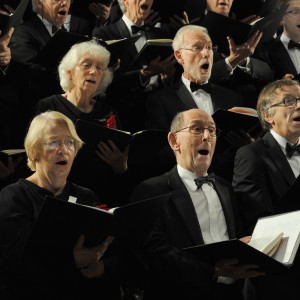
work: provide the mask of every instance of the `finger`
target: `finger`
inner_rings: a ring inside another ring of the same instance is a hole
[[[187,12],[185,11],[183,11],[183,18],[186,24],[187,24],[191,23],[189,22],[189,18]]]
[[[15,11],[12,7],[7,4],[4,4],[4,8],[6,8],[12,15]]]
[[[75,250],[79,250],[83,248],[84,246],[85,236],[81,234],[75,244],[74,249]]]

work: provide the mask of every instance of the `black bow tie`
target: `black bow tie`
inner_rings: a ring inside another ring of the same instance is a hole
[[[145,24],[139,27],[140,26],[132,25],[131,28],[132,34],[139,33],[137,32],[142,31],[144,32],[152,29],[153,27],[154,26],[150,23],[151,24]]]
[[[288,143],[286,145],[286,156],[289,158],[291,158],[294,154],[296,152],[300,153],[300,144],[298,145],[292,145]]]
[[[209,83],[203,84],[201,85],[194,82],[190,82],[190,88],[192,92],[197,91],[199,89],[201,89],[208,93],[212,92],[211,91],[211,84]]]
[[[288,49],[297,48],[300,50],[300,44],[295,42],[291,40],[290,40],[288,44]]]
[[[199,189],[200,189],[204,183],[210,183],[208,184],[213,185],[215,182],[215,178],[212,177],[212,175],[210,175],[203,177],[199,177],[194,180],[198,190]]]

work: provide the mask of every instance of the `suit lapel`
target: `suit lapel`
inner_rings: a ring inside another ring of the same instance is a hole
[[[266,146],[271,159],[272,159],[275,165],[278,169],[282,175],[284,179],[287,183],[289,186],[295,179],[295,177],[293,172],[286,158],[279,145],[270,132],[269,132],[264,135],[263,140],[263,141]]]
[[[194,207],[192,200],[185,186],[181,180],[177,171],[176,165],[169,173],[169,184],[173,191],[171,194],[171,200],[176,208],[193,240],[196,245],[204,243],[200,227],[196,213]]]
[[[181,79],[178,84],[177,96],[179,97],[179,98],[187,108],[187,109],[196,108],[197,108],[197,106],[193,98],[190,93],[185,86],[182,81]]]

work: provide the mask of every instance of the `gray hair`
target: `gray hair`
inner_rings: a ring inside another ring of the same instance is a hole
[[[184,36],[186,32],[197,32],[206,33],[208,36],[208,32],[206,28],[201,26],[195,25],[185,25],[178,30],[173,40],[172,46],[174,51],[176,50],[180,50],[181,48],[185,46],[184,43]]]
[[[113,77],[112,70],[108,69],[108,65],[110,60],[110,53],[105,47],[100,45],[96,40],[90,40],[92,41],[83,42],[73,45],[61,61],[59,65],[58,70],[60,80],[60,84],[63,90],[66,92],[72,89],[74,86],[68,75],[69,71],[73,70],[83,56],[90,55],[94,57],[101,62],[101,66],[104,70],[102,79],[97,90],[93,96],[95,96],[105,91],[108,86],[112,81]]]

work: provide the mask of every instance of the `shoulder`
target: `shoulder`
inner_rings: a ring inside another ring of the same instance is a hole
[[[74,183],[70,182],[70,185],[72,193],[77,199],[77,202],[81,204],[92,205],[100,201],[95,193],[95,192],[88,188],[78,185]]]

